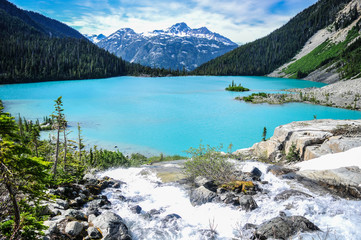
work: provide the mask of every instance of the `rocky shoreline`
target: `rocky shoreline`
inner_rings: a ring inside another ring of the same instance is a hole
[[[341,81],[325,86],[321,88],[289,89],[285,90],[289,93],[259,94],[255,94],[245,97],[237,97],[236,99],[257,104],[261,103],[278,104],[282,104],[292,102],[301,102],[321,105],[340,108],[356,110],[361,111],[361,78],[352,80]]]
[[[361,169],[357,166],[351,166],[332,169],[299,171],[298,163],[325,156],[328,154],[335,154],[350,151],[361,146],[361,120],[335,120],[328,119],[324,120],[318,120],[294,122],[276,128],[273,136],[268,140],[254,144],[251,148],[238,150],[234,154],[240,156],[238,158],[255,159],[280,165],[272,169],[273,173],[283,178],[287,178],[294,179],[308,186],[315,187],[323,186],[329,192],[345,198],[356,199],[361,199]],[[339,161],[343,161],[341,156]]]
[[[130,240],[132,239],[127,227],[120,216],[110,211],[111,205],[106,196],[100,193],[107,188],[118,188],[125,183],[109,178],[97,179],[93,174],[86,174],[82,182],[78,184],[74,183],[61,186],[55,189],[50,189],[48,193],[58,197],[53,201],[43,201],[42,204],[44,206],[43,215],[50,215],[49,219],[43,223],[49,228],[45,232],[44,240],[85,239],[113,239]]]

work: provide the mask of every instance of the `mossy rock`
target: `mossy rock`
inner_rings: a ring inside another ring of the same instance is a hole
[[[221,185],[221,188],[225,189],[230,191],[237,192],[247,193],[247,191],[253,189],[255,186],[253,182],[251,181],[231,181],[231,182]]]

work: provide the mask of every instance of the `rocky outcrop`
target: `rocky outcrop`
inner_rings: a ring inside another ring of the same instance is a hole
[[[297,172],[297,175],[303,177],[299,180],[304,181],[311,181],[316,184],[322,186],[326,188],[332,192],[342,197],[346,198],[357,199],[361,199],[361,169],[358,167],[341,167],[343,168],[324,170],[309,170],[301,171]]]
[[[291,162],[295,160],[309,160],[327,154],[341,152],[348,150],[355,147],[361,146],[361,120],[328,120],[318,120],[294,122],[280,126],[275,129],[274,134],[269,140],[260,142],[255,144],[249,149],[246,151],[251,151],[256,157],[270,160],[274,162]],[[243,149],[233,153],[236,154],[242,154]],[[292,159],[292,157],[298,157],[298,159]]]
[[[271,238],[274,239],[288,239],[292,236],[299,232],[309,232],[321,230],[317,226],[304,217],[300,216],[280,216],[263,223],[255,228],[256,230],[252,239],[256,239],[263,240]]]

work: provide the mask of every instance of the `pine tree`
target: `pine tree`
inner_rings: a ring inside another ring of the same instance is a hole
[[[63,113],[64,109],[63,108],[62,98],[61,96],[56,100],[54,105],[55,109],[52,115],[51,115],[54,120],[53,123],[53,127],[56,131],[57,133],[56,142],[56,146],[54,162],[53,169],[53,176],[54,180],[56,178],[56,174],[58,162],[59,153],[60,143],[60,133],[63,128],[64,128],[65,122],[65,117]]]

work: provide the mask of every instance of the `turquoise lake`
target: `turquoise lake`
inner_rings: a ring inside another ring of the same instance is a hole
[[[196,147],[201,143],[216,146],[223,144],[225,150],[231,142],[234,150],[251,146],[261,140],[264,126],[268,131],[267,137],[271,137],[276,126],[300,120],[312,120],[315,114],[318,119],[332,118],[337,119],[361,119],[361,112],[300,103],[292,103],[281,105],[274,105],[264,104],[256,105],[234,100],[235,96],[246,95],[259,91],[270,92],[278,92],[283,89],[289,88],[320,87],[325,84],[298,80],[283,79],[260,77],[235,77],[194,76],[186,77],[145,78],[139,77],[120,77],[105,79],[49,82],[28,84],[0,85],[0,97],[5,105],[5,110],[17,117],[19,113],[30,120],[41,119],[45,116],[49,116],[54,110],[54,100],[62,95],[66,117],[69,122],[71,137],[75,140],[77,122],[81,124],[83,137],[88,145],[97,145],[104,148],[117,149],[126,153],[135,152],[140,152],[148,155],[161,153],[168,154],[180,154],[185,155],[184,151],[192,147]],[[227,92],[223,89],[233,80],[252,90],[244,93]],[[47,139],[50,132],[45,132],[42,136]]]

